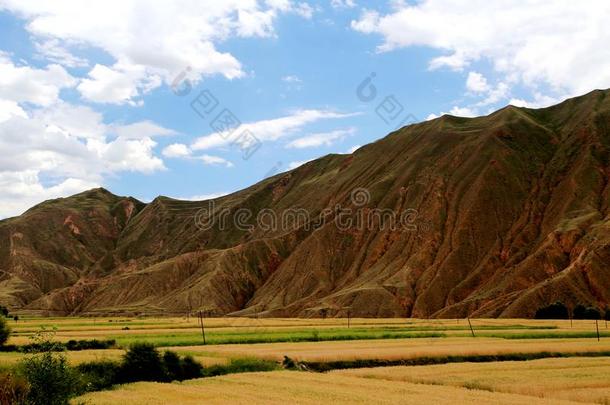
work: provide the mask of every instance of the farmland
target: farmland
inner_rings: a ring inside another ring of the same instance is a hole
[[[279,371],[264,373],[250,373],[195,380],[179,384],[137,383],[111,391],[89,394],[78,399],[94,404],[117,404],[127,398],[134,404],[159,404],[178,402],[183,404],[208,403],[283,403],[316,404],[323,400],[338,403],[370,403],[372,397],[376,403],[431,403],[556,404],[598,403],[606,404],[610,398],[610,358],[592,359],[549,359],[501,364],[475,364],[467,363],[433,366],[406,367],[341,371],[324,374],[314,373]]]
[[[171,350],[181,355],[190,355],[207,368],[245,359],[276,362],[279,370],[260,373],[241,373],[174,383],[133,383],[108,391],[90,393],[81,398],[89,403],[116,403],[119,397],[129,394],[134,403],[195,403],[199,401],[273,403],[279,402],[314,403],[327,397],[340,402],[364,402],[380,389],[384,391],[380,403],[393,403],[404,397],[417,401],[425,398],[427,403],[440,403],[449,399],[464,403],[484,402],[503,403],[608,403],[610,399],[610,331],[603,321],[598,323],[600,338],[598,342],[595,321],[576,320],[472,319],[434,320],[402,319],[350,319],[349,324],[346,319],[280,319],[212,318],[204,320],[206,342],[204,346],[201,326],[196,318],[40,318],[32,317],[9,322],[13,332],[7,344],[18,346],[28,344],[31,336],[41,329],[54,330],[54,339],[62,343],[71,340],[112,339],[116,343],[108,349],[91,349],[65,352],[71,365],[103,360],[119,361],[128,347],[135,342],[152,342],[160,351]],[[25,355],[17,351],[0,352],[0,368],[11,370]],[[310,372],[281,370],[280,364],[286,356]],[[252,386],[256,386],[256,397],[252,398]]]

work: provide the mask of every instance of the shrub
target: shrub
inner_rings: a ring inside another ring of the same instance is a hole
[[[5,317],[9,317],[9,311],[7,307],[3,305],[0,305],[0,315],[3,315]]]
[[[152,344],[144,343],[136,343],[132,345],[124,356],[119,378],[121,382],[148,381],[165,381],[166,372],[159,353]]]
[[[606,309],[605,313],[604,320],[609,321],[610,321],[610,308],[609,308],[607,309]]]
[[[67,350],[74,351],[94,349],[108,349],[113,347],[116,345],[116,341],[114,339],[102,340],[93,339],[91,340],[70,340],[66,342],[65,347]]]
[[[28,396],[28,403],[39,405],[59,405],[67,404],[70,397],[78,391],[78,380],[76,375],[67,363],[65,355],[55,352],[47,351],[30,356],[24,359],[22,365],[23,374],[29,383],[30,389]]]
[[[103,360],[94,362],[82,363],[75,368],[81,375],[81,385],[82,391],[97,391],[109,388],[118,382],[118,377],[120,368],[120,364],[116,362]]]
[[[26,403],[34,405],[42,404],[49,405],[60,405],[67,404],[69,398],[78,392],[78,385],[79,381],[75,372],[68,364],[64,353],[58,353],[58,344],[53,341],[54,331],[48,331],[43,328],[32,337],[33,343],[31,353],[20,362],[20,369],[29,384],[29,390]]]
[[[170,351],[165,351],[163,355],[163,362],[167,375],[169,381],[176,380],[183,381],[182,374],[182,367],[181,360],[178,354],[174,352]]]
[[[549,305],[545,307],[540,308],[536,311],[535,318],[538,319],[569,319],[568,309],[563,303],[559,302],[554,303]]]
[[[0,373],[0,404],[4,405],[15,404],[21,404],[26,402],[27,397],[29,390],[29,386],[25,380],[10,373]]]
[[[0,346],[3,346],[7,341],[10,335],[10,328],[7,323],[5,318],[2,316],[0,316]]]

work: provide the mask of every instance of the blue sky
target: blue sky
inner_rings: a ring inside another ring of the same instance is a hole
[[[610,8],[601,2],[495,2],[443,0],[374,2],[355,0],[312,1],[308,2],[237,0],[222,2],[174,2],[129,0],[100,2],[0,0],[0,153],[0,217],[16,215],[43,199],[64,196],[101,185],[120,195],[131,195],[148,202],[159,194],[179,198],[207,198],[244,188],[267,176],[330,153],[345,153],[384,136],[403,122],[423,121],[447,113],[465,116],[484,115],[507,104],[535,107],[548,105],[574,95],[610,85],[607,18]],[[220,137],[210,124],[226,108],[242,124]],[[190,105],[204,91],[219,103],[209,116],[201,117]],[[260,146],[245,160],[243,155],[253,151],[235,139],[245,132]],[[372,85],[376,95],[367,98]],[[362,82],[374,75],[369,85]]]

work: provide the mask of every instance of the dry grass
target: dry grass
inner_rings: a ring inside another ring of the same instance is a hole
[[[428,384],[480,389],[497,392],[526,395],[542,398],[568,400],[591,403],[604,404],[610,403],[610,357],[599,358],[574,358],[546,359],[518,362],[486,363],[462,363],[427,366],[403,367],[390,367],[334,371],[329,374],[338,375],[355,376],[386,381]]]
[[[168,404],[172,403],[189,404],[199,404],[203,403],[218,404],[230,403],[235,404],[308,404],[331,403],[337,404],[358,403],[366,404],[370,403],[391,404],[401,403],[424,404],[524,404],[576,404],[576,402],[553,400],[523,395],[491,392],[451,386],[417,384],[400,381],[392,381],[335,374],[320,374],[284,371],[276,372],[236,374],[227,376],[189,381],[181,384],[139,383],[124,386],[115,390],[89,394],[75,399],[75,403],[83,401],[89,404]]]
[[[394,360],[421,357],[439,357],[451,355],[480,355],[541,352],[545,351],[558,352],[610,351],[610,339],[599,341],[588,339],[548,339],[526,340],[509,340],[494,338],[478,338],[474,340],[470,338],[423,338],[421,339],[362,340],[350,341],[310,342],[287,343],[249,344],[180,347],[172,348],[172,350],[183,350],[208,356],[233,357],[245,356],[279,360],[285,355],[297,360],[309,362],[366,359],[375,359]]]

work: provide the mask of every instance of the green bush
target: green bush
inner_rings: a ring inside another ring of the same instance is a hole
[[[108,349],[113,347],[116,345],[116,341],[113,339],[103,340],[93,339],[91,340],[70,340],[65,343],[65,349],[72,351],[76,351],[94,349]]]
[[[64,353],[58,352],[58,344],[53,341],[54,331],[48,331],[43,328],[32,337],[33,343],[31,353],[22,360],[19,367],[22,374],[26,379],[29,385],[29,390],[26,403],[34,405],[63,405],[68,403],[68,399],[79,392],[79,379],[74,369],[69,366]]]
[[[178,354],[174,352],[170,351],[165,351],[163,355],[163,362],[166,372],[168,381],[176,380],[183,381],[182,374],[182,367],[181,360]]]
[[[77,366],[76,369],[80,374],[81,386],[82,391],[86,392],[93,391],[97,391],[109,388],[113,385],[118,383],[118,377],[120,368],[120,364],[116,362],[103,360],[93,362],[83,363]]]
[[[51,351],[48,351],[32,355],[24,359],[21,366],[22,372],[29,384],[28,403],[34,405],[60,405],[67,404],[70,397],[78,392],[79,381],[73,370],[68,365],[64,354]]]
[[[4,346],[4,345],[7,341],[10,335],[10,328],[7,323],[5,318],[2,316],[0,316],[0,346]]]
[[[165,368],[159,353],[152,344],[144,343],[136,343],[131,346],[124,356],[120,371],[119,380],[122,382],[147,381],[166,381],[166,373]]]
[[[184,380],[198,378],[203,376],[203,366],[198,362],[191,356],[184,356],[181,361],[181,370],[182,374],[181,376],[181,380]]]

